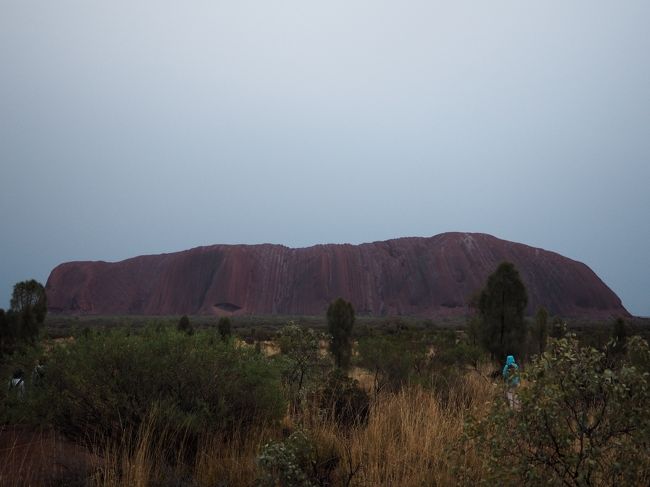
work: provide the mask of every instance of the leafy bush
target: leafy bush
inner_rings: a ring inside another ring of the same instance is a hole
[[[377,336],[360,339],[358,346],[359,354],[359,364],[368,369],[374,374],[374,388],[376,392],[386,389],[396,391],[406,384],[418,374],[422,373],[428,362],[426,343],[421,340],[417,340],[409,335],[403,334],[392,336]]]
[[[639,372],[650,375],[650,347],[647,346],[647,342],[639,336],[632,336],[627,340],[626,363],[629,366],[633,366]]]
[[[222,340],[222,341],[226,341],[230,337],[232,333],[232,323],[230,317],[224,316],[219,319],[217,327],[218,328],[218,332]]]
[[[335,369],[329,373],[323,386],[319,392],[318,398],[319,402],[319,408],[325,415],[330,416],[339,424],[345,426],[349,426],[366,424],[369,416],[369,396],[359,385],[358,381],[348,377],[344,372],[339,369]]]
[[[334,471],[339,463],[340,457],[334,444],[320,443],[303,431],[296,431],[283,441],[270,442],[264,445],[258,459],[258,464],[261,470],[261,475],[258,480],[258,484],[263,487],[311,487],[336,485],[333,478]]]
[[[330,350],[335,360],[336,366],[345,369],[349,367],[352,355],[352,331],[355,320],[355,312],[351,303],[346,301],[341,297],[329,304],[327,312],[328,332],[331,337],[330,346]]]
[[[47,365],[47,375],[37,407],[41,415],[52,421],[59,430],[74,439],[91,439],[95,436],[118,438],[127,430],[137,430],[154,408],[162,429],[182,432],[190,437],[216,430],[227,432],[239,428],[245,429],[253,424],[277,420],[282,416],[285,406],[281,395],[279,373],[264,357],[249,350],[236,348],[228,343],[211,344],[202,332],[191,336],[166,329],[158,332],[150,330],[140,335],[130,335],[120,331],[78,339],[75,343],[53,349]]]
[[[180,319],[177,325],[177,329],[178,331],[186,333],[190,335],[194,333],[194,329],[188,317],[189,316],[183,315]]]
[[[305,392],[313,389],[317,380],[322,374],[323,364],[319,354],[319,347],[322,336],[312,329],[298,326],[294,322],[290,322],[278,332],[277,341],[281,352],[282,378],[293,409],[298,410],[305,396]]]
[[[541,355],[545,350],[548,338],[548,311],[542,306],[540,306],[537,311],[535,317],[535,323],[532,329],[532,343],[536,345],[533,353],[539,354]]]
[[[7,312],[0,308],[0,360],[13,353],[24,345],[35,345],[40,329],[47,313],[47,300],[44,287],[38,282],[33,280],[19,282],[14,285],[11,301],[11,307]]]
[[[574,336],[551,341],[547,351],[530,366],[524,376],[528,383],[519,389],[519,407],[511,410],[503,400],[497,402],[486,419],[476,424],[470,435],[477,444],[478,450],[488,453],[489,483],[509,484],[586,486],[591,485],[648,485],[650,468],[650,407],[650,375],[627,360],[617,370],[607,369],[607,357],[604,353],[589,347],[580,348]],[[648,343],[640,339],[628,342],[629,355],[642,363],[648,358]]]

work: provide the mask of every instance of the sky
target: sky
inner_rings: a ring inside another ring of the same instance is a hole
[[[482,232],[560,253],[590,266],[635,315],[650,316],[650,3],[646,0],[445,1],[307,0],[248,1],[0,0],[0,307],[8,305],[13,283],[34,277],[44,283],[54,266],[72,260],[119,260],[138,255],[170,252],[217,243],[275,243],[301,248],[320,243],[361,243],[406,236],[430,236],[449,231]]]

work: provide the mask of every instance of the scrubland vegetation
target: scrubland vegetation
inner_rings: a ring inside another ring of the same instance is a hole
[[[142,326],[79,327],[71,338],[54,340],[41,330],[40,340],[20,339],[18,334],[4,350],[0,373],[8,379],[17,368],[25,372],[25,389],[1,387],[0,440],[18,426],[33,433],[32,438],[49,438],[45,448],[60,448],[67,456],[64,468],[36,469],[32,458],[45,453],[8,440],[0,445],[0,485],[183,486],[351,486],[492,485],[649,485],[650,476],[650,353],[647,342],[622,320],[598,328],[603,343],[594,343],[594,333],[578,333],[542,311],[530,320],[522,319],[524,296],[518,289],[511,317],[503,323],[488,296],[495,291],[487,285],[476,309],[463,328],[442,328],[433,323],[397,319],[375,326],[356,322],[353,308],[343,300],[333,302],[321,327],[298,321],[276,326],[271,336],[239,330],[235,318],[197,327],[193,317],[176,317],[175,321],[152,321]],[[508,407],[501,371],[503,356],[515,347],[523,376],[515,407]]]

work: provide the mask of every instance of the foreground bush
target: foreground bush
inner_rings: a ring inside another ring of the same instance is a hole
[[[340,461],[340,456],[335,445],[317,440],[304,431],[296,431],[283,441],[273,441],[264,445],[257,460],[261,473],[258,479],[258,484],[262,487],[315,487],[335,485],[341,485],[340,479],[336,479],[335,471]]]
[[[309,328],[299,326],[293,322],[289,322],[279,332],[277,336],[277,342],[281,352],[276,361],[282,372],[282,381],[291,406],[291,413],[298,413],[304,408],[307,395],[314,392],[318,387],[328,366],[328,361],[319,356],[319,346],[322,335]]]
[[[344,372],[339,369],[335,369],[328,374],[323,385],[317,393],[319,408],[323,416],[333,420],[341,426],[350,427],[357,425],[363,425],[367,423],[370,410],[370,399],[366,391],[362,389],[356,380],[348,377]]]
[[[647,485],[650,480],[650,407],[650,376],[628,360],[615,369],[609,369],[606,354],[589,347],[580,348],[576,339],[571,337],[552,341],[545,353],[530,366],[525,377],[529,383],[518,392],[520,407],[511,410],[503,400],[497,402],[488,417],[478,424],[472,435],[481,454],[486,456],[488,482],[536,485],[560,485],[577,486],[600,485]],[[628,344],[630,356],[636,362],[648,355],[648,344],[637,337]]]
[[[124,431],[137,430],[154,409],[159,426],[167,431],[183,431],[185,436],[220,431],[245,430],[254,424],[262,424],[280,419],[285,409],[280,388],[279,374],[264,357],[249,350],[236,348],[229,343],[217,343],[202,334],[189,335],[169,330],[158,330],[132,336],[121,331],[102,335],[91,334],[70,345],[54,348],[47,364],[47,377],[36,404],[37,411],[70,438],[91,441],[101,438],[120,438]]]

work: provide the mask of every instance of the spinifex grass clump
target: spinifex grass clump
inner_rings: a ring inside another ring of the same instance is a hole
[[[285,410],[285,402],[281,395],[279,374],[265,357],[250,350],[236,347],[231,343],[209,340],[201,333],[190,335],[167,329],[146,331],[138,335],[118,331],[99,335],[91,334],[71,344],[53,350],[48,361],[46,381],[36,405],[38,411],[70,438],[87,442],[108,438],[121,439],[126,431],[137,431],[155,408],[155,422],[168,433],[172,433],[190,444],[201,435],[218,432],[247,431],[251,426],[272,422],[281,418]],[[149,427],[155,434],[156,425]]]

